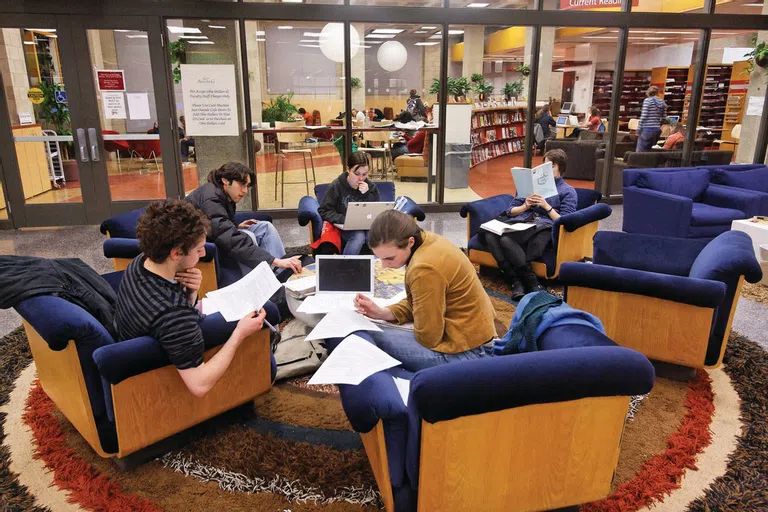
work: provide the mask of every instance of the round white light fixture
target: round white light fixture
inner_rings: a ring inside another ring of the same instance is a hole
[[[397,41],[387,41],[380,46],[377,55],[377,59],[382,68],[388,71],[392,72],[402,69],[407,60],[407,51],[403,44]]]
[[[344,25],[341,23],[328,23],[323,28],[320,34],[319,41],[320,48],[322,52],[326,57],[335,62],[340,63],[344,62]],[[360,38],[358,33],[354,26],[350,26],[350,54],[353,58],[358,51],[360,46]]]

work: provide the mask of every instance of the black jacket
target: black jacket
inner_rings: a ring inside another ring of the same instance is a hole
[[[107,329],[117,340],[113,322],[116,304],[116,294],[107,281],[81,260],[76,258],[58,259],[51,259],[23,256],[0,256],[0,309],[7,309],[26,299],[42,295],[55,295],[75,304],[86,310]]]
[[[347,172],[342,172],[340,176],[331,183],[319,207],[318,211],[322,219],[333,224],[343,224],[346,216],[347,206],[350,201],[355,202],[375,202],[380,201],[380,194],[375,184],[366,179],[369,189],[364,195],[360,191],[351,187],[347,180]]]
[[[205,214],[211,221],[211,232],[208,237],[208,241],[213,242],[224,256],[230,257],[242,264],[254,268],[263,261],[271,264],[275,257],[256,245],[249,236],[239,230],[235,218],[236,204],[230,200],[223,189],[210,182],[206,182],[188,195],[186,199]]]

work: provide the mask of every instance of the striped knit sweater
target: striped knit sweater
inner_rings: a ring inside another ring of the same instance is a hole
[[[660,129],[661,121],[666,115],[666,105],[664,101],[658,97],[652,96],[645,99],[643,103],[641,115],[638,126],[638,131],[646,129]]]

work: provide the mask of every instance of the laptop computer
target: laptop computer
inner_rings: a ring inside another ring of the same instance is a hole
[[[374,297],[374,257],[370,255],[317,255],[315,264],[316,280],[316,293],[307,297],[298,309],[299,312],[311,314],[320,314],[342,309],[354,310],[353,301],[357,294],[362,294]]]
[[[672,115],[674,116],[667,116],[667,120],[668,119],[670,123],[676,123],[680,121],[680,116]]]
[[[566,115],[560,115],[557,120],[557,125],[567,125],[568,123],[568,116]]]
[[[381,213],[387,210],[394,208],[396,202],[350,202],[348,205],[344,224],[335,225],[342,230],[369,230],[376,217]]]

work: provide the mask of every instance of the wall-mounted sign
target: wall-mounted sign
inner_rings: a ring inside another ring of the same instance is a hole
[[[54,92],[55,96],[55,99],[56,103],[62,104],[66,104],[68,103],[66,91],[62,90],[59,90]]]
[[[125,91],[124,70],[96,70],[99,91]]]
[[[33,113],[27,112],[19,112],[18,115],[20,124],[24,125],[25,124],[33,124],[34,122],[34,117]]]
[[[560,0],[560,10],[588,10],[606,8],[614,8],[621,9],[622,0]],[[639,0],[632,0],[632,6],[639,6]]]
[[[34,104],[41,104],[44,100],[44,94],[41,88],[33,87],[28,90],[27,98]]]
[[[102,92],[102,105],[104,117],[106,119],[127,119],[125,98],[123,92],[113,92],[109,91],[107,92]]]
[[[182,64],[181,69],[186,135],[211,136],[239,136],[239,131],[237,111],[236,82],[234,65],[190,65]]]

